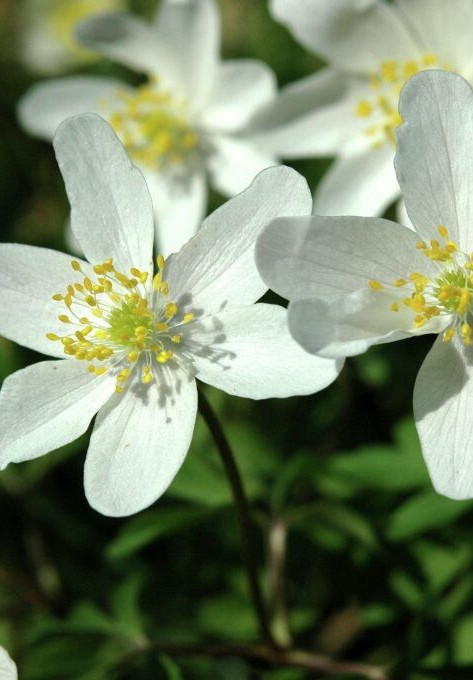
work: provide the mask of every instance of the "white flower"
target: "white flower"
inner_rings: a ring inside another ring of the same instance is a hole
[[[17,680],[18,677],[16,665],[10,657],[8,653],[4,648],[0,646],[0,680]]]
[[[219,60],[220,29],[219,16],[214,0],[164,0],[152,25],[130,15],[121,14],[96,16],[80,25],[77,34],[82,44],[148,76],[148,81],[135,89],[120,81],[97,77],[83,76],[55,80],[34,86],[19,104],[19,118],[26,130],[50,140],[58,124],[70,115],[85,112],[99,113],[111,123],[130,154],[145,176],[155,206],[158,249],[166,255],[178,250],[196,230],[205,212],[208,174],[213,186],[225,195],[233,195],[243,190],[260,170],[276,164],[273,156],[261,150],[243,135],[247,123],[256,110],[275,95],[275,80],[272,71],[263,63],[247,59],[224,61]]]
[[[426,462],[436,490],[453,498],[473,497],[473,428],[471,424],[473,395],[473,90],[461,76],[440,71],[420,73],[407,83],[401,95],[400,108],[404,123],[397,131],[396,170],[408,213],[416,231],[379,218],[335,217],[303,217],[277,219],[264,230],[257,245],[257,258],[260,272],[265,282],[290,300],[289,323],[294,337],[309,351],[328,357],[339,357],[360,353],[372,345],[426,333],[440,333],[418,374],[414,392],[414,413]]]
[[[48,73],[56,73],[77,64],[96,59],[96,55],[80,46],[74,36],[74,27],[78,22],[95,13],[107,11],[123,11],[126,7],[124,0],[26,0],[21,6],[19,27],[21,28],[19,57],[26,66],[34,71]]]
[[[258,123],[261,128],[260,142],[264,139],[265,147],[284,158],[298,158],[333,155],[337,157],[319,185],[314,202],[314,213],[328,215],[380,215],[400,194],[393,167],[394,147],[394,131],[400,120],[398,114],[398,95],[405,80],[420,69],[451,69],[473,82],[473,2],[469,0],[393,0],[392,4],[384,0],[271,0],[270,7],[275,18],[285,23],[299,41],[327,61],[328,66],[315,74],[286,87]]]
[[[5,337],[58,359],[35,364],[6,378],[0,394],[0,465],[32,459],[75,439],[86,430],[94,414],[98,412],[85,464],[85,492],[91,505],[104,514],[115,516],[131,514],[149,505],[165,491],[182,463],[191,441],[197,409],[196,377],[231,394],[258,399],[312,393],[334,381],[342,362],[316,358],[302,350],[287,332],[286,311],[278,305],[253,304],[267,289],[256,271],[254,245],[258,233],[269,220],[288,213],[307,214],[312,200],[306,182],[290,168],[271,168],[260,174],[249,188],[207,218],[197,235],[166,261],[159,255],[157,272],[153,275],[153,212],[146,184],[140,172],[133,166],[109,125],[92,113],[64,121],[55,136],[55,148],[71,204],[72,231],[89,262],[80,262],[55,251],[15,244],[0,244],[0,331]]]

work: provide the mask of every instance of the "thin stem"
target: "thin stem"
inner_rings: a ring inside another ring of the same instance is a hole
[[[240,529],[242,558],[247,574],[249,589],[258,621],[262,639],[270,644],[274,644],[268,623],[266,611],[259,583],[255,555],[252,549],[253,540],[253,528],[250,517],[249,505],[244,490],[241,478],[229,443],[218,419],[213,409],[200,388],[199,393],[199,410],[211,433],[221,458],[232,489]]]
[[[270,624],[274,639],[283,647],[290,647],[292,643],[286,605],[284,577],[286,549],[287,528],[283,519],[277,516],[272,516],[269,521],[268,534],[268,581]]]
[[[388,676],[383,669],[367,664],[345,661],[337,661],[325,655],[321,655],[298,649],[279,649],[269,645],[231,644],[215,644],[150,642],[146,647],[173,656],[206,656],[214,658],[235,657],[258,661],[276,667],[298,668],[314,672],[333,675],[342,674],[349,674],[358,676],[367,680],[389,680]]]

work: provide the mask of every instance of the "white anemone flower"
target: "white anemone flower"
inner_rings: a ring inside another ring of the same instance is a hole
[[[30,69],[35,72],[52,74],[57,73],[74,66],[96,59],[98,55],[80,46],[74,35],[74,28],[80,21],[93,14],[108,11],[123,11],[127,8],[124,0],[26,0],[21,4],[20,17],[20,43],[19,58]]]
[[[417,375],[414,393],[414,413],[425,459],[435,488],[441,493],[453,498],[473,498],[473,429],[470,422],[473,400],[473,90],[461,76],[441,71],[429,71],[414,76],[405,86],[400,99],[400,111],[404,121],[397,131],[396,171],[413,229],[378,218],[340,217],[300,217],[275,220],[263,232],[257,245],[258,268],[266,283],[291,301],[288,317],[293,336],[309,351],[329,358],[359,354],[371,345],[427,333],[440,333]]]
[[[257,399],[314,393],[334,381],[342,362],[314,357],[300,348],[287,331],[286,310],[278,305],[253,304],[267,289],[257,272],[253,246],[262,227],[275,216],[307,213],[312,199],[305,180],[288,167],[271,168],[257,176],[250,187],[208,217],[195,237],[166,260],[160,255],[153,275],[153,210],[143,175],[131,162],[110,126],[95,114],[86,114],[66,120],[59,128],[53,142],[71,204],[71,228],[88,261],[80,261],[51,250],[16,244],[0,244],[0,332],[7,338],[54,357],[8,376],[0,393],[0,466],[32,459],[68,443],[86,431],[92,418],[98,411],[85,464],[85,492],[90,504],[105,515],[122,516],[137,512],[155,501],[167,488],[183,462],[192,438],[197,408],[196,377],[231,394]]]
[[[285,88],[259,122],[260,140],[265,140],[266,148],[284,158],[337,157],[318,186],[314,201],[314,214],[333,215],[379,215],[401,195],[393,167],[395,128],[399,125],[398,97],[404,81],[422,69],[447,69],[458,73],[473,82],[473,2],[469,0],[392,0],[272,0],[270,6],[274,17],[284,23],[298,41],[327,61],[327,67]]]
[[[10,657],[8,653],[4,648],[0,646],[0,680],[17,680],[18,677],[16,665]]]
[[[245,127],[252,115],[275,94],[275,77],[264,63],[249,59],[221,61],[219,57],[220,37],[219,15],[214,0],[163,0],[151,26],[135,16],[123,14],[105,14],[86,21],[78,27],[77,36],[82,44],[147,76],[147,82],[135,88],[117,80],[88,76],[80,76],[54,80],[34,86],[19,103],[19,117],[24,129],[35,135],[50,140],[59,123],[70,115],[86,112],[97,112],[111,123],[134,162],[145,175],[155,208],[158,249],[165,255],[178,250],[195,232],[206,212],[207,176],[214,187],[226,196],[231,196],[243,190],[262,169],[276,164],[274,156],[259,149],[257,144],[244,137]]]

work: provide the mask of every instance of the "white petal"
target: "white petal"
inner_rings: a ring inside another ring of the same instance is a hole
[[[198,378],[233,395],[258,399],[309,394],[319,391],[334,381],[342,367],[342,363],[312,356],[300,348],[291,338],[287,325],[287,310],[277,305],[258,304],[247,307],[232,309],[213,317],[208,317],[192,331],[192,341],[202,347],[194,352],[194,360]]]
[[[370,346],[402,339],[414,335],[439,332],[447,327],[451,321],[450,317],[436,317],[419,329],[414,328],[414,313],[399,302],[401,295],[386,291],[361,290],[347,296],[334,298],[330,301],[313,299],[290,302],[288,314],[290,332],[306,351],[333,358],[356,355],[366,351]],[[399,311],[395,312],[389,306],[396,301],[400,306]]]
[[[16,665],[10,657],[6,650],[2,647],[0,647],[0,680],[17,680],[18,677]]]
[[[398,223],[404,225],[410,229],[415,231],[415,229],[407,213],[407,212],[404,200],[401,198],[396,205],[396,216]]]
[[[270,6],[275,18],[285,23],[301,43],[338,67],[347,71],[368,72],[376,71],[383,60],[402,60],[419,58],[420,53],[416,42],[398,14],[392,6],[382,0],[309,0],[272,0]]]
[[[279,294],[289,299],[299,299],[313,296],[319,298],[348,293],[367,288],[369,281],[375,279],[389,288],[397,278],[407,278],[411,272],[421,272],[434,277],[439,273],[436,264],[424,256],[416,247],[419,237],[415,232],[395,223],[379,218],[309,216],[296,218],[279,218],[265,228],[258,241],[256,251],[257,266],[264,281]]]
[[[417,377],[414,392],[414,414],[424,456],[433,484],[438,492],[455,499],[473,498],[473,430],[471,426],[471,414],[473,406],[473,373],[471,359],[471,350],[461,347],[458,342],[446,343],[439,337],[425,359]]]
[[[231,302],[234,306],[251,304],[265,292],[266,288],[257,271],[254,259],[254,248],[256,239],[264,225],[277,216],[288,214],[306,214],[310,211],[312,200],[306,181],[295,171],[287,167],[269,168],[258,175],[247,190],[222,206],[206,219],[197,234],[177,254],[172,256],[168,262],[165,273],[173,299],[190,298],[190,306],[197,310],[202,309],[209,313],[217,312]]]
[[[439,71],[424,71],[409,80],[401,93],[400,111],[405,123],[398,128],[395,167],[406,205],[408,214],[417,231],[427,238],[438,238],[437,226],[442,224],[447,228],[451,239],[459,242],[463,251],[470,252],[473,248],[473,231],[471,222],[473,215],[473,100],[473,93],[468,83],[458,75]]]
[[[241,59],[222,62],[218,65],[217,78],[205,111],[202,118],[202,124],[210,129],[224,132],[235,131],[243,127],[260,107],[274,97],[276,93],[276,80],[273,72],[264,62],[248,59]]]
[[[258,173],[267,168],[277,165],[277,160],[270,154],[262,149],[254,142],[243,137],[234,137],[214,136],[212,140],[213,151],[208,161],[208,168],[213,186],[225,195],[233,196],[247,188]]]
[[[315,194],[313,212],[322,215],[349,215],[372,216],[380,215],[399,196],[400,192],[393,166],[393,150],[387,143],[381,148],[369,148],[359,153],[338,158],[332,165],[319,184]]]
[[[197,406],[197,393],[195,381],[181,371],[162,370],[156,375],[157,381],[146,385],[136,382],[127,386],[123,394],[112,397],[97,416],[85,464],[85,492],[90,505],[103,514],[110,516],[126,516],[137,512],[147,507],[163,494],[182,465],[190,444],[195,422]]]
[[[0,244],[0,334],[13,341],[47,355],[64,358],[63,344],[46,339],[46,334],[50,332],[65,336],[64,330],[65,326],[58,320],[58,315],[66,312],[63,302],[52,301],[52,295],[59,293],[64,295],[68,285],[77,280],[71,266],[71,257],[48,249],[16,244]],[[88,273],[88,265],[84,261],[82,268],[84,272]]]
[[[131,163],[126,152],[108,123],[95,114],[85,114],[68,119],[62,123],[54,138],[54,146],[71,205],[71,225],[73,233],[86,257],[93,265],[112,257],[118,269],[128,273],[131,265],[148,272],[152,266],[154,227],[153,205],[145,181],[140,171]]]
[[[48,361],[34,364],[7,377],[0,392],[0,470],[12,462],[26,461],[45,454],[74,440],[86,431],[94,415],[114,392],[115,386],[115,379],[107,374],[99,377],[90,374],[85,364],[74,359],[56,361]]]
[[[76,28],[76,37],[82,45],[105,56],[117,61],[130,68],[153,76],[159,74],[160,84],[164,90],[171,90],[173,94],[186,95],[180,66],[177,62],[175,53],[171,52],[166,44],[160,44],[152,27],[139,18],[130,14],[112,13],[108,14],[104,13],[90,18],[78,24]]]
[[[67,78],[56,79],[34,85],[28,91],[19,101],[17,110],[20,123],[29,133],[47,140],[51,140],[59,124],[64,120],[72,115],[89,112],[104,113],[116,97],[117,91],[129,89],[124,83],[112,79],[89,76],[76,76]]]
[[[435,54],[439,61],[441,67],[448,67],[466,77],[473,75],[472,69],[473,65],[472,40],[473,36],[473,5],[470,0],[455,0],[454,4],[440,0],[394,0],[404,22],[410,29],[425,52],[429,54]]]
[[[164,47],[174,56],[180,67],[191,109],[195,111],[200,110],[207,101],[213,88],[216,77],[220,42],[220,19],[218,10],[214,0],[162,0],[155,21],[155,34],[158,43]]]
[[[356,104],[366,97],[366,83],[355,77],[348,78],[334,70],[327,68],[287,86],[270,102],[259,111],[250,124],[254,137],[264,148],[281,157],[288,158],[306,158],[315,155],[334,155],[339,153],[346,144],[352,141],[353,137],[362,136],[367,121],[355,115]]]
[[[204,173],[197,172],[181,180],[169,181],[160,173],[143,170],[152,199],[155,213],[155,231],[157,252],[166,257],[172,253],[177,251],[195,234],[203,219],[205,214],[207,198],[207,181]]]

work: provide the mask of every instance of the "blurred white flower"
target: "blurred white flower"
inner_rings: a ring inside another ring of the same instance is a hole
[[[0,646],[0,680],[17,680],[18,677],[16,665],[10,657],[8,653],[4,648]]]
[[[253,304],[267,289],[258,274],[254,260],[254,244],[261,229],[269,220],[284,214],[307,214],[311,204],[310,191],[302,177],[287,167],[271,168],[260,174],[247,190],[208,217],[196,236],[167,260],[157,257],[157,272],[153,275],[153,209],[145,182],[106,121],[91,113],[64,121],[55,137],[55,148],[71,204],[71,229],[90,264],[50,250],[15,244],[0,244],[0,332],[8,338],[59,360],[41,362],[7,377],[0,393],[0,467],[38,457],[80,436],[98,411],[85,465],[85,491],[90,504],[105,515],[118,516],[137,512],[157,499],[169,485],[185,458],[193,433],[197,404],[196,377],[229,393],[256,399],[312,393],[333,382],[342,362],[314,357],[301,349],[288,333],[285,309],[277,305]]]
[[[244,136],[245,126],[254,113],[275,95],[275,77],[264,63],[247,59],[221,61],[219,57],[220,39],[220,22],[215,0],[163,0],[151,26],[133,15],[100,15],[80,25],[77,34],[82,44],[131,68],[148,76],[148,81],[135,89],[122,82],[98,77],[76,77],[55,80],[33,87],[19,104],[19,116],[23,127],[34,135],[50,139],[59,123],[70,115],[83,112],[97,112],[111,123],[133,160],[145,175],[155,208],[158,250],[166,255],[178,250],[196,230],[205,212],[207,199],[207,174],[214,188],[230,196],[242,191],[260,170],[276,164],[274,156],[262,151]]]
[[[264,281],[282,295],[291,300],[288,317],[292,335],[309,351],[328,357],[341,357],[362,352],[371,345],[427,333],[440,333],[418,374],[414,392],[414,412],[424,454],[434,485],[438,491],[453,498],[473,497],[473,429],[470,423],[473,403],[473,92],[469,84],[458,75],[440,71],[420,73],[407,83],[400,97],[400,111],[404,122],[397,130],[396,170],[408,213],[415,230],[378,218],[336,217],[305,217],[277,219],[263,231],[257,245],[257,262]]]
[[[21,9],[19,17],[20,25],[20,44],[19,57],[26,66],[33,71],[43,73],[57,73],[74,66],[97,58],[96,54],[80,46],[74,35],[75,25],[91,14],[107,11],[123,11],[127,8],[125,0],[26,0],[21,5]]]
[[[337,157],[319,185],[314,200],[314,213],[329,215],[380,215],[401,193],[393,170],[394,130],[399,123],[398,96],[404,82],[415,73],[424,69],[445,69],[454,71],[473,81],[473,2],[469,0],[395,0],[391,3],[383,0],[271,0],[270,7],[274,17],[283,22],[300,42],[328,62],[327,67],[285,88],[259,121],[261,129],[260,142],[264,139],[267,149],[284,158],[301,158],[333,155]]]

